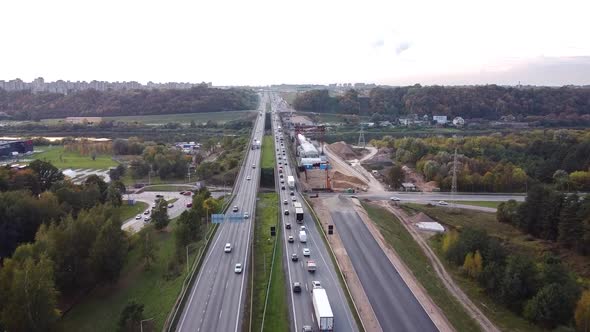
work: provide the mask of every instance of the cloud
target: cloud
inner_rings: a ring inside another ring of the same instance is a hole
[[[373,48],[380,48],[384,46],[385,44],[385,42],[383,38],[376,40],[372,45]]]
[[[410,48],[411,47],[411,43],[407,41],[404,41],[397,44],[395,49],[396,55],[399,55]]]

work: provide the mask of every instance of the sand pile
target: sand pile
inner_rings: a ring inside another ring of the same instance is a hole
[[[336,154],[343,159],[346,160],[356,159],[360,157],[361,155],[354,151],[349,145],[342,141],[341,142],[337,142],[329,145],[329,150]]]
[[[337,171],[331,175],[331,182],[334,189],[362,188],[366,188],[367,184],[363,181],[356,177],[352,176],[345,175]]]

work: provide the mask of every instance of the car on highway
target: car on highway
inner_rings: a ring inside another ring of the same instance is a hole
[[[139,214],[134,218],[137,220],[143,219],[142,218],[142,216],[143,215]]]
[[[284,205],[288,205],[288,200],[284,200],[283,203]]]
[[[240,274],[242,271],[242,264],[240,263],[236,263],[235,266],[234,271],[236,274]]]
[[[291,198],[293,202],[297,201],[297,198],[294,196],[291,197]]]
[[[226,253],[230,253],[232,250],[232,248],[231,243],[226,243],[224,248],[224,252]]]
[[[312,282],[312,288],[321,288],[321,284],[320,281],[315,280],[313,281]]]
[[[294,237],[291,235],[288,236],[288,241],[289,243],[293,243],[294,241]]]
[[[280,182],[282,184],[284,184],[285,180],[284,182],[284,179],[281,179]]]
[[[396,197],[397,196],[394,196],[390,197],[390,200],[393,201],[400,201],[400,198]]]
[[[250,213],[246,212],[244,214],[244,219],[248,219],[249,218],[249,214]]]
[[[160,194],[156,194],[155,197],[157,198],[161,198],[164,196]]]
[[[309,325],[304,325],[302,328],[302,332],[313,332],[313,330],[311,326]]]
[[[147,223],[151,221],[151,218],[149,216],[145,216],[147,217],[144,217],[144,222]]]
[[[307,226],[304,225],[300,226],[300,231],[306,231],[306,227]]]
[[[281,160],[281,156],[278,156],[277,159],[280,160]]]
[[[150,214],[150,210],[146,210],[145,212],[144,210],[144,215],[149,215]]]
[[[303,256],[308,257],[310,256],[310,249],[308,248],[303,248]]]
[[[253,163],[252,166],[252,168],[256,168],[256,164]]]
[[[251,176],[247,176],[246,180],[247,178],[247,180],[251,180]]]
[[[294,196],[294,194],[295,196],[294,191],[290,191],[290,196]]]
[[[287,228],[285,229],[291,229],[291,224],[290,223],[286,223],[285,227]]]
[[[190,191],[185,191],[183,195],[186,196],[191,196],[192,194],[192,192]]]
[[[167,206],[169,208],[173,208],[174,207],[174,203],[173,205],[172,203]]]
[[[291,256],[291,260],[295,262],[299,261],[298,260],[298,255],[295,253],[294,252]]]
[[[283,174],[280,174],[280,178],[283,179]]]
[[[285,190],[285,186],[281,186],[281,190]]]
[[[188,208],[191,208],[192,206],[192,202],[191,204],[190,202],[186,204],[187,209]]]
[[[440,201],[439,200],[438,205],[445,206],[449,204],[445,201]]]
[[[294,294],[295,293],[300,293],[301,291],[301,284],[298,282],[293,282],[293,286],[292,286]]]
[[[284,215],[289,215],[289,210],[287,209],[284,210]]]
[[[238,211],[238,207],[236,206],[234,206],[232,210],[233,212],[237,212]]]

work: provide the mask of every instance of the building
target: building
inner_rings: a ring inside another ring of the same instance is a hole
[[[452,122],[454,126],[459,127],[460,127],[464,126],[465,122],[465,120],[461,117],[455,117]]]
[[[32,140],[16,140],[14,141],[0,141],[0,158],[12,157],[20,155],[29,153],[33,151],[33,145]]]
[[[416,187],[415,184],[411,183],[407,182],[409,183],[402,183],[402,187],[404,191],[416,191]]]
[[[434,121],[439,125],[443,125],[447,124],[448,120],[447,121],[447,116],[435,116],[437,115],[433,116],[433,121]]]
[[[67,117],[64,122],[75,124],[81,124],[85,123],[90,125],[95,124],[102,122],[102,117]]]

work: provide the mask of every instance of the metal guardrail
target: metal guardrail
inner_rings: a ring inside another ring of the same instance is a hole
[[[173,307],[164,324],[162,331],[165,332],[172,332],[176,327],[177,322],[179,318],[178,313],[184,305],[186,301],[185,297],[187,292],[192,286],[194,282],[194,278],[202,263],[202,258],[207,251],[211,240],[215,235],[218,226],[216,223],[204,247],[200,253],[189,273],[183,282],[181,291]],[[224,196],[224,203],[221,210],[225,213],[235,198],[235,193],[239,187],[240,181],[244,171],[244,163],[251,147],[253,139],[256,134],[255,130],[259,121],[259,117],[257,117],[246,151],[246,153],[241,160],[239,164],[239,171],[233,186],[231,196],[226,200]]]

